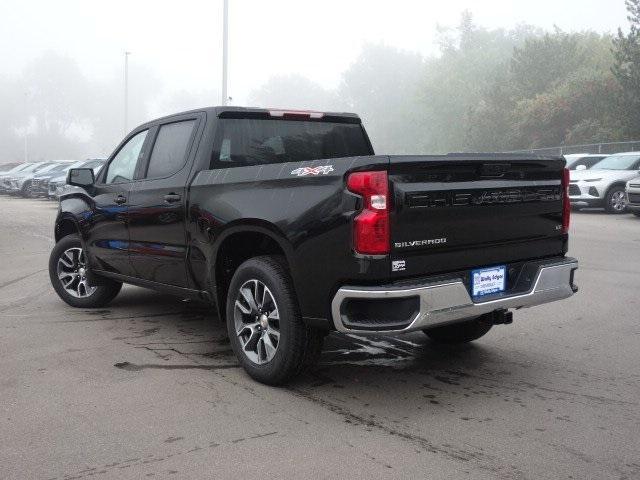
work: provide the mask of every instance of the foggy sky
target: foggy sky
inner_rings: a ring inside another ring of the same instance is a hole
[[[333,87],[366,42],[379,42],[428,55],[436,51],[436,25],[457,25],[462,10],[469,9],[478,24],[490,28],[510,28],[521,22],[549,29],[555,25],[569,31],[590,29],[600,32],[611,32],[627,24],[623,0],[540,0],[536,1],[478,0],[418,1],[341,0],[308,1],[302,0],[230,0],[230,61],[229,92],[234,104],[244,105],[252,89],[259,87],[273,75],[299,73],[327,87]],[[190,90],[211,91],[210,105],[219,104],[220,69],[222,0],[134,1],[111,0],[107,2],[47,0],[3,0],[0,4],[0,76],[13,77],[30,61],[46,50],[52,50],[75,59],[87,76],[100,79],[122,76],[123,51],[132,51],[130,62],[152,72],[161,83],[164,94]]]

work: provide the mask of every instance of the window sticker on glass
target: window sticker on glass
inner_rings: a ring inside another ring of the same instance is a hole
[[[220,152],[219,160],[222,161],[230,161],[231,159],[231,141],[229,138],[225,138],[222,142]]]

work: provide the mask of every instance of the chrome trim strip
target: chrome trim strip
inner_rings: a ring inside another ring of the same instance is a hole
[[[570,297],[574,292],[571,281],[572,273],[578,267],[578,263],[574,258],[564,262],[541,266],[531,289],[526,293],[509,296],[483,302],[474,302],[462,281],[458,280],[441,283],[427,284],[423,286],[403,289],[402,288],[385,290],[373,287],[354,287],[348,286],[340,288],[332,300],[331,310],[333,322],[336,330],[346,333],[371,334],[384,334],[403,333],[432,327],[471,318],[500,309],[519,309],[551,302]],[[420,300],[420,310],[405,329],[397,330],[360,330],[348,328],[343,324],[340,312],[341,303],[348,298],[378,299],[410,297],[418,296]]]

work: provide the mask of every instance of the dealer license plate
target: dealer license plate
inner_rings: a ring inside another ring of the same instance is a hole
[[[471,276],[472,297],[478,297],[504,291],[506,283],[506,266],[498,266],[494,267],[472,270]]]

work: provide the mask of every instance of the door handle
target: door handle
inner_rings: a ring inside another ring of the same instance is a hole
[[[125,196],[121,195],[118,195],[114,198],[114,202],[119,205],[123,204],[127,201]]]
[[[181,196],[177,194],[173,193],[169,193],[164,196],[164,201],[168,203],[173,203],[178,202],[181,200]]]

